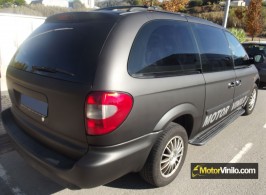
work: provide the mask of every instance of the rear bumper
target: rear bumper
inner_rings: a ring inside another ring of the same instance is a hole
[[[73,188],[89,188],[105,184],[114,180],[130,172],[137,172],[142,168],[148,156],[152,146],[159,134],[159,132],[150,134],[128,142],[113,146],[105,147],[89,147],[88,152],[78,160],[74,160],[64,156],[50,149],[39,143],[30,136],[24,132],[22,128],[17,125],[10,109],[3,111],[2,114],[2,119],[7,132],[14,144],[17,151],[24,157],[26,161],[43,174],[55,181],[66,187]]]

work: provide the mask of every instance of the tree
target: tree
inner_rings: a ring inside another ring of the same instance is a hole
[[[157,0],[141,0],[142,4],[142,5],[151,6],[160,6],[161,4],[162,3]]]
[[[189,0],[164,0],[162,4],[162,8],[165,10],[173,12],[176,12],[184,10],[186,5],[188,4]]]
[[[21,6],[26,4],[25,0],[14,0],[13,3],[14,1],[14,5]]]
[[[143,4],[142,0],[126,0],[126,2],[130,5],[143,5]]]
[[[80,2],[80,0],[74,0],[73,3],[73,8],[76,9],[80,9],[85,8],[85,5]]]
[[[254,37],[258,35],[262,32],[263,28],[262,10],[262,0],[251,0],[250,4],[249,4],[246,16],[246,30],[248,33],[252,38],[253,41]]]
[[[246,41],[246,34],[244,30],[239,28],[238,29],[236,28],[232,28],[228,30],[241,42],[241,43]]]
[[[246,8],[244,6],[244,9],[241,5],[241,7],[237,7],[234,12],[236,17],[240,20],[242,21],[242,20],[245,16],[246,12]]]
[[[25,0],[0,0],[0,7],[9,7],[14,5],[18,6],[25,5],[25,3],[26,5]]]
[[[104,1],[98,1],[96,5],[101,8],[107,7],[120,6],[123,2],[119,0],[108,0]]]

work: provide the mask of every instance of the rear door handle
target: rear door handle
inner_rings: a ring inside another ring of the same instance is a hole
[[[228,88],[233,88],[235,86],[235,82],[232,82],[228,83]]]

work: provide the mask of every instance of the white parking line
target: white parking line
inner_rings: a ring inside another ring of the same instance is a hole
[[[9,180],[9,176],[7,175],[5,170],[3,166],[0,164],[0,177],[6,184],[13,193],[15,195],[24,195],[24,193],[22,193],[22,192],[18,187],[14,186],[11,185]]]
[[[264,124],[263,128],[266,128],[266,122],[265,125]]]
[[[251,143],[247,143],[240,151],[235,157],[234,155],[234,158],[228,163],[235,163],[239,162],[239,161],[243,156],[244,155],[252,148],[253,144]]]

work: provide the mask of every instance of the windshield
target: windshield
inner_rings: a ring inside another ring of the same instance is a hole
[[[243,44],[244,47],[250,57],[253,57],[258,54],[261,54],[266,57],[266,45],[254,44]]]

